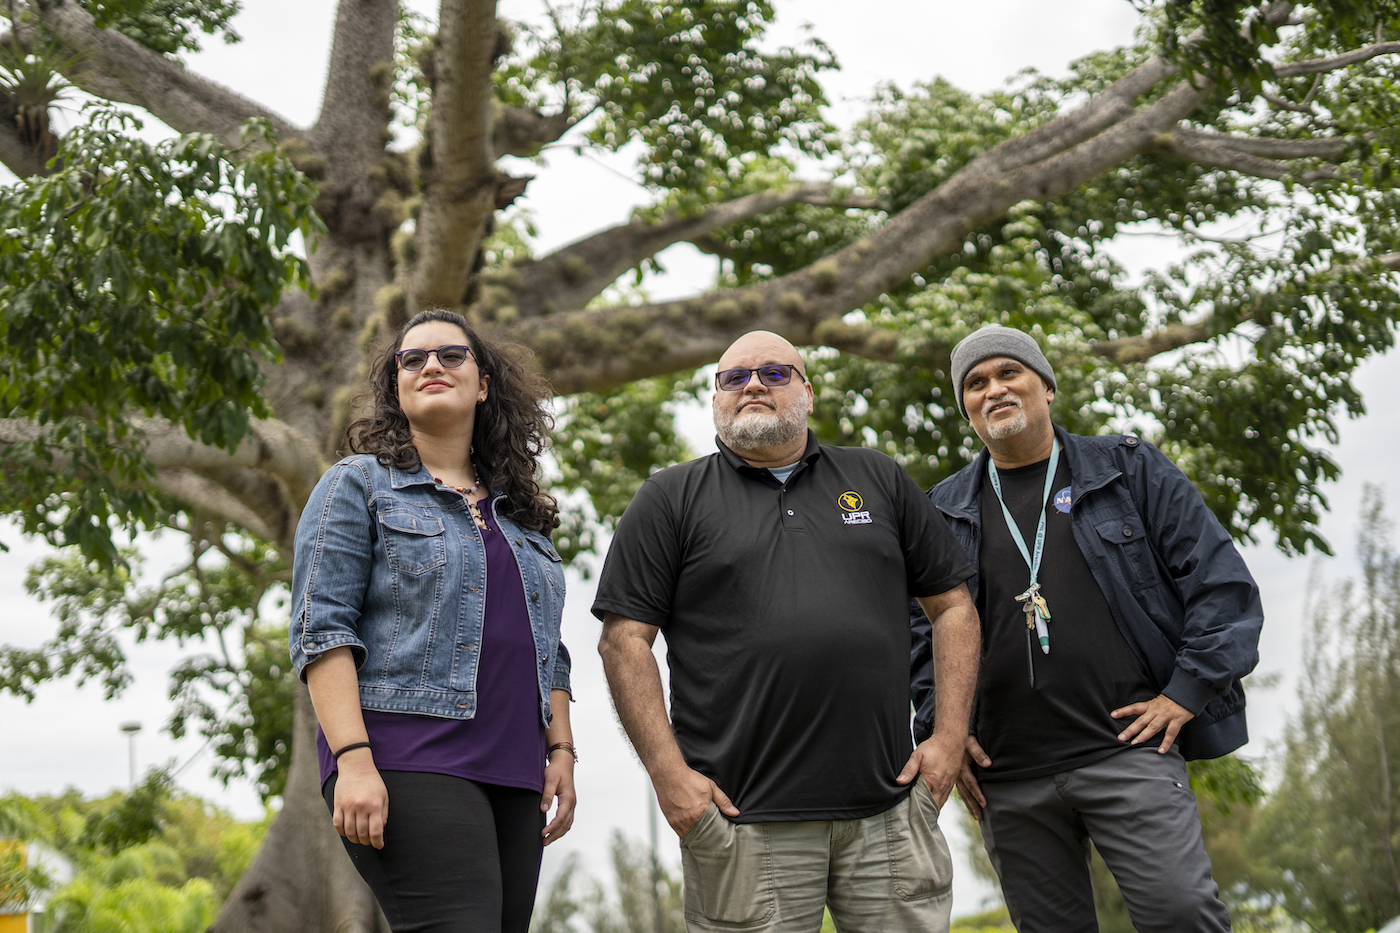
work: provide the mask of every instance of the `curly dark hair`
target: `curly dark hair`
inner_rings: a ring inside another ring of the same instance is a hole
[[[346,430],[342,447],[353,453],[373,454],[380,464],[416,473],[423,465],[412,439],[409,421],[399,407],[396,354],[409,330],[427,322],[445,322],[461,329],[475,355],[480,372],[491,379],[486,401],[477,407],[472,440],[474,465],[485,486],[507,496],[500,513],[518,524],[535,531],[548,532],[559,525],[557,501],[542,491],[536,477],[538,460],[546,445],[554,419],[547,405],[553,394],[548,382],[521,362],[530,351],[515,345],[495,344],[480,337],[460,314],[442,309],[427,309],[416,314],[401,329],[392,345],[375,361],[369,378],[373,412],[352,422]]]

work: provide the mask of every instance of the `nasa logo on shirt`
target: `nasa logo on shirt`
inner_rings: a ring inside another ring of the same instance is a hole
[[[1062,513],[1069,513],[1072,503],[1072,486],[1067,486],[1054,494],[1053,502],[1056,509]]]
[[[842,510],[843,521],[847,525],[870,524],[873,520],[869,511],[862,511],[863,502],[862,497],[856,492],[851,489],[840,494],[837,498],[838,505]]]

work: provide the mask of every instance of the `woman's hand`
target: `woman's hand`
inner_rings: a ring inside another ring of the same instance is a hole
[[[352,843],[372,846],[377,849],[384,848],[384,828],[388,821],[389,803],[386,786],[374,764],[370,748],[361,748],[344,753],[338,763],[339,770],[334,797],[333,823],[337,832]]]
[[[543,830],[542,835],[546,846],[564,836],[572,826],[577,799],[574,781],[575,762],[572,753],[565,749],[558,749],[550,757],[545,768],[545,781],[540,810],[547,814],[556,798],[558,805],[554,817]]]

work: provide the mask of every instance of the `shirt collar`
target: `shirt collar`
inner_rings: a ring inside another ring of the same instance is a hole
[[[767,468],[758,468],[750,466],[741,456],[728,447],[716,436],[715,443],[721,457],[732,467],[741,474],[751,476],[772,476]],[[807,445],[799,461],[805,462],[809,464],[814,463],[821,455],[820,447],[813,432],[808,428],[807,433]]]

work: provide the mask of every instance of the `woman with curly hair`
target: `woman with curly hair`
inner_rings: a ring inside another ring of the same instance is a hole
[[[548,385],[509,354],[478,336],[457,313],[429,309],[411,319],[371,372],[373,410],[346,429],[347,456],[321,477],[296,532],[290,648],[295,668],[309,688],[316,711],[323,795],[354,864],[373,891],[393,930],[527,933],[543,848],[567,832],[573,821],[575,752],[569,726],[570,659],[559,637],[565,578],[549,533],[558,525],[557,504],[538,487],[537,465],[550,425]]]

